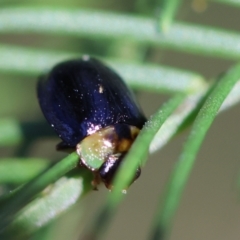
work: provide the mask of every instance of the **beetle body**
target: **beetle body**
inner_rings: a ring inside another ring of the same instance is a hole
[[[118,165],[122,162],[123,157],[130,147],[146,120],[142,112],[137,104],[131,91],[117,74],[97,60],[87,57],[81,59],[66,61],[55,66],[47,75],[40,77],[37,88],[39,102],[43,113],[49,123],[63,141],[58,145],[58,149],[75,149],[80,157],[80,163],[88,168],[92,171],[100,174],[100,178],[108,188],[112,188],[112,179],[116,170]],[[139,173],[139,169],[135,172]]]

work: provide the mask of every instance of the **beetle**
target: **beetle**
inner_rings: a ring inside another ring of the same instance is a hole
[[[83,56],[82,58],[65,61],[54,66],[50,72],[40,77],[37,84],[37,93],[40,106],[43,113],[48,122],[62,140],[57,146],[57,150],[65,150],[76,151],[80,159],[79,164],[87,168],[93,172],[95,177],[92,183],[95,190],[100,182],[103,182],[108,189],[112,189],[113,185],[113,179],[118,168],[124,161],[124,157],[128,151],[146,121],[146,118],[138,105],[132,92],[117,73],[96,59],[88,56]],[[133,181],[139,177],[141,171],[139,166],[136,170]]]

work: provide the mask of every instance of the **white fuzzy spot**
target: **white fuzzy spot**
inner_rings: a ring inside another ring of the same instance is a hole
[[[103,93],[104,89],[102,85],[99,85],[99,93]]]
[[[89,61],[90,60],[90,56],[88,55],[83,55],[82,58],[83,61]]]

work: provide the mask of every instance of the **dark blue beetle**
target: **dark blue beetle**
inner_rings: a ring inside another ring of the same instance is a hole
[[[62,140],[57,149],[62,150],[67,149],[76,150],[80,158],[81,165],[85,166],[95,173],[95,178],[93,182],[95,188],[100,181],[104,182],[107,188],[111,189],[114,175],[123,158],[146,121],[146,119],[136,102],[132,93],[119,76],[112,70],[95,59],[84,56],[82,59],[72,60],[61,63],[55,66],[47,75],[40,77],[37,89],[39,102],[43,113],[49,123],[54,129]],[[140,168],[137,168],[134,180],[140,175]]]

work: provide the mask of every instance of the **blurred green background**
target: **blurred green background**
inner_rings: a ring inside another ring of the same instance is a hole
[[[240,129],[238,124],[240,121],[239,106],[235,106],[218,117],[211,128],[198,156],[197,162],[192,173],[175,218],[170,240],[212,240],[239,239],[240,233],[240,216],[239,193],[237,186],[240,166],[239,155]],[[0,34],[0,42],[3,43],[49,50],[62,50],[74,53],[96,55],[138,61],[148,62],[195,71],[209,79],[214,78],[229,68],[235,61],[171,50],[158,47],[146,47],[128,41],[118,42],[114,40],[98,39],[90,40],[85,37],[78,37],[54,36],[39,34],[9,34]],[[130,189],[125,200],[121,205],[108,231],[106,240],[135,239],[143,240],[147,238],[152,218],[157,206],[157,202],[172,168],[181,150],[188,133],[188,129],[175,138],[159,152],[150,156],[140,178]],[[32,121],[45,121],[38,105],[36,95],[36,85],[37,77],[22,76],[0,72],[0,118],[6,117],[15,118],[25,122]],[[81,231],[84,227],[92,222],[108,191],[104,187],[97,192],[93,191],[84,198],[43,231],[35,235],[31,239],[78,239]],[[214,1],[195,0],[182,2],[176,16],[177,21],[188,22],[205,26],[211,26],[240,32],[239,17],[240,9],[233,6],[219,3]],[[144,15],[155,19],[157,1],[123,1],[100,0],[96,1],[70,0],[66,1],[58,0],[39,1],[1,1],[0,8],[30,4],[34,6],[50,6],[54,7],[102,10],[113,12]],[[0,147],[0,157],[10,157],[19,154],[23,156],[48,158],[55,160],[62,158],[66,155],[55,151],[55,145],[60,141],[54,137],[43,137],[32,142],[28,148],[23,151],[18,147]],[[137,92],[140,104],[149,118],[169,96],[146,92]]]

